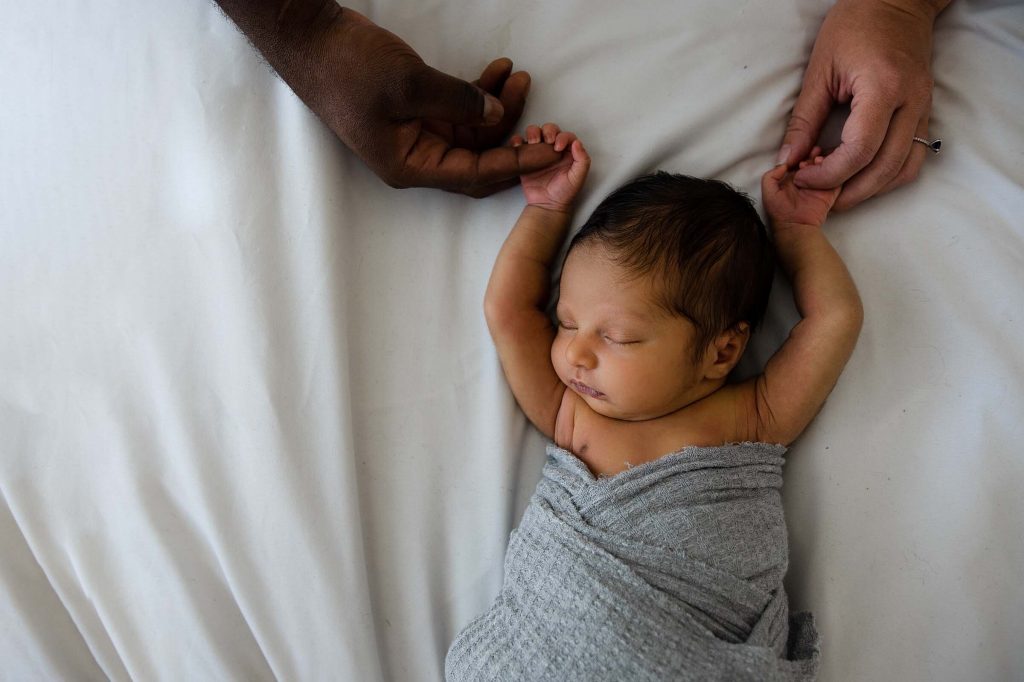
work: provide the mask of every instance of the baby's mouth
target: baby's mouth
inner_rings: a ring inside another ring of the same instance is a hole
[[[570,386],[578,393],[599,399],[604,399],[605,394],[584,384],[581,382],[574,380],[570,380]]]

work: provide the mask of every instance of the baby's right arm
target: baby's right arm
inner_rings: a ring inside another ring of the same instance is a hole
[[[507,380],[518,403],[532,423],[549,438],[555,439],[555,421],[566,389],[556,374],[550,359],[551,348],[556,332],[546,311],[552,267],[568,232],[574,200],[586,177],[590,160],[580,141],[571,133],[561,131],[551,123],[541,129],[534,125],[527,128],[527,143],[547,142],[558,152],[564,152],[562,160],[548,168],[522,177],[522,185],[527,204],[499,253],[485,294],[485,316]],[[524,143],[517,135],[512,142],[515,147]]]
[[[853,350],[862,324],[863,311],[857,290],[842,260],[823,234],[821,227],[840,190],[811,190],[796,187],[786,166],[780,164],[762,177],[762,198],[772,225],[775,247],[779,262],[792,283],[795,301],[802,319],[792,330],[788,339],[766,365],[764,373],[747,383],[749,429],[756,440],[789,444],[803,431],[820,409],[834,386]]]

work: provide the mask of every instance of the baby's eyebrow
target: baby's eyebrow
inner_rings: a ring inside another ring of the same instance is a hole
[[[617,317],[628,321],[646,324],[652,323],[655,319],[652,315],[641,312],[627,310],[620,313]]]

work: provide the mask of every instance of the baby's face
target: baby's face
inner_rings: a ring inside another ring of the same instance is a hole
[[[701,397],[700,388],[703,376],[699,364],[693,361],[697,330],[689,320],[669,313],[656,303],[656,290],[651,277],[636,277],[611,259],[605,247],[600,245],[580,245],[571,252],[563,268],[557,312],[559,327],[550,354],[556,372],[564,384],[583,398],[592,409],[605,416],[634,421],[656,418],[675,411]]]

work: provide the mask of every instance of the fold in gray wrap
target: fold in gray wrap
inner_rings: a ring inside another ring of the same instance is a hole
[[[780,493],[785,446],[746,442],[718,447],[692,447],[632,468],[610,478],[594,478],[585,465],[571,453],[550,444],[542,478],[518,528],[512,533],[506,557],[504,584],[493,606],[462,630],[448,652],[445,669],[447,680],[813,680],[819,662],[818,639],[810,613],[790,618],[783,580],[787,567],[788,546]]]

